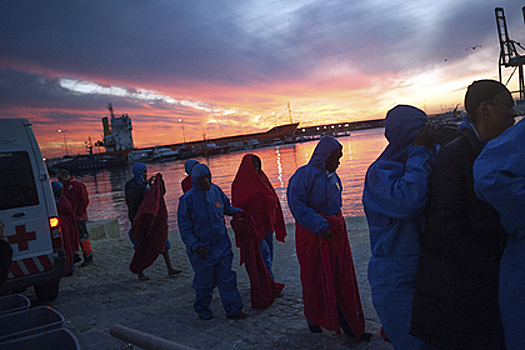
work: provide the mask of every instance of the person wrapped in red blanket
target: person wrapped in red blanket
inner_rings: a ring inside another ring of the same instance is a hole
[[[63,244],[66,256],[66,276],[73,276],[75,268],[74,263],[74,255],[79,246],[79,236],[76,217],[72,207],[69,201],[65,195],[63,195],[63,186],[61,182],[57,181],[52,181],[51,183],[54,194],[59,220],[60,227],[62,235]]]
[[[134,163],[133,170],[135,177],[126,183],[126,202],[129,208],[129,214],[132,225],[129,235],[131,240],[135,247],[135,252],[130,265],[130,271],[137,274],[140,280],[146,280],[150,279],[142,273],[147,267],[151,266],[158,256],[162,254],[164,258],[169,276],[179,275],[182,271],[174,269],[171,265],[169,254],[169,250],[170,246],[168,238],[167,210],[164,198],[165,190],[165,186],[162,175],[160,173],[146,181],[146,166],[142,163]]]
[[[264,263],[272,278],[274,278],[272,269],[273,263],[273,234],[275,231],[276,239],[283,243],[287,234],[283,215],[279,199],[272,185],[263,170],[260,158],[252,154],[248,154],[243,157],[240,167],[232,184],[232,205],[241,209],[253,218],[255,225],[255,229],[259,232],[260,238],[260,244],[258,250],[260,250]]]
[[[341,213],[342,203],[342,182],[335,172],[342,156],[342,145],[332,137],[323,137],[316,147],[308,164],[299,168],[290,179],[287,194],[289,207],[296,221],[296,247],[300,268],[301,281],[303,290],[304,312],[311,332],[315,333],[322,332],[322,327],[340,334],[342,328],[345,334],[358,340],[370,340],[371,334],[365,332],[365,319],[361,303],[345,222]]]
[[[266,309],[272,305],[276,296],[280,294],[285,285],[274,281],[263,261],[260,248],[260,242],[264,235],[257,231],[253,218],[245,212],[241,212],[230,222],[235,233],[236,244],[240,249],[241,256],[240,265],[244,263],[250,279],[250,283],[251,305],[253,309]]]

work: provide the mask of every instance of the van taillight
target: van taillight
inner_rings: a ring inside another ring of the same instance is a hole
[[[52,240],[53,249],[57,249],[62,247],[63,246],[62,242],[61,233],[59,225],[59,221],[57,217],[49,217],[50,232]]]

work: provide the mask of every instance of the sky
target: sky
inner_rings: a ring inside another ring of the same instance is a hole
[[[463,106],[463,98],[468,84],[477,79],[498,79],[499,43],[494,8],[504,8],[510,38],[518,42],[525,39],[525,28],[521,1],[515,0],[405,0],[205,0],[199,1],[165,0],[52,0],[0,0],[0,118],[26,118],[31,122],[44,157],[64,156],[67,147],[69,154],[86,154],[85,140],[103,140],[102,118],[109,115],[107,107],[110,102],[117,116],[127,114],[132,118],[134,146],[142,148],[231,135],[265,131],[278,124],[290,123],[289,102],[293,121],[303,126],[383,118],[388,110],[398,104],[411,104],[431,115]],[[510,67],[501,72],[511,91],[519,87]]]

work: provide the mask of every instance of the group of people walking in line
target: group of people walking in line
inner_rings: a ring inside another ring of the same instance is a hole
[[[525,211],[525,123],[513,124],[516,114],[511,94],[505,86],[495,80],[478,80],[470,85],[465,96],[465,108],[469,116],[459,127],[452,142],[440,142],[424,111],[412,106],[398,105],[386,114],[385,136],[389,143],[383,152],[370,166],[366,174],[362,199],[370,234],[371,255],[368,271],[373,303],[382,325],[382,335],[397,350],[426,349],[523,349],[525,345]],[[177,214],[179,231],[194,273],[193,287],[195,291],[194,309],[202,320],[211,320],[213,315],[210,305],[216,285],[227,317],[234,319],[246,318],[232,265],[233,254],[225,223],[225,215],[233,217],[231,223],[240,252],[240,262],[245,264],[250,279],[251,305],[253,309],[267,309],[281,294],[285,284],[275,282],[272,268],[274,239],[285,242],[286,229],[279,198],[263,170],[260,158],[253,154],[246,154],[231,185],[232,204],[222,190],[213,183],[210,168],[192,159],[185,162],[186,177],[181,184],[184,194],[180,197]],[[371,334],[365,331],[365,320],[346,225],[342,213],[342,181],[336,173],[344,147],[333,137],[322,137],[307,164],[299,168],[288,181],[287,201],[295,222],[295,244],[299,263],[306,322],[311,333],[319,333],[324,329],[345,334],[358,340],[370,340]],[[136,250],[129,269],[141,280],[148,280],[143,271],[163,254],[169,276],[181,273],[170,262],[164,179],[160,173],[148,178],[146,164],[134,163],[132,170],[135,177],[126,183],[125,194],[132,226],[129,235]],[[57,198],[61,224],[79,232],[79,241],[65,242],[73,247],[82,247],[85,265],[93,261],[89,240],[84,236],[86,203],[80,200],[83,190],[70,175],[61,172],[53,185]],[[70,274],[75,269],[72,255],[67,257]]]

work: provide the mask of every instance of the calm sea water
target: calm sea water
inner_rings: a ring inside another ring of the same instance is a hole
[[[286,222],[294,222],[286,202],[286,189],[289,179],[297,168],[308,162],[318,141],[309,142],[236,152],[206,158],[202,157],[196,158],[199,162],[206,164],[212,171],[212,182],[220,187],[230,199],[231,185],[242,159],[245,154],[252,153],[260,157],[262,162],[262,168],[270,180],[280,198]],[[345,216],[357,216],[364,215],[361,200],[365,174],[368,167],[378,156],[386,146],[387,142],[383,135],[384,128],[352,132],[351,136],[337,138],[343,145],[343,156],[340,167],[337,171],[343,183],[343,212]],[[86,185],[90,196],[90,204],[88,208],[88,220],[97,220],[118,219],[121,235],[126,235],[130,227],[124,196],[125,183],[132,177],[131,166],[124,168],[99,171],[93,174],[75,176]],[[153,164],[148,164],[148,175],[151,176],[159,172],[163,174],[166,186],[165,198],[168,210],[170,230],[177,230],[177,213],[178,199],[182,195],[181,180],[185,177],[184,166],[184,160]]]

